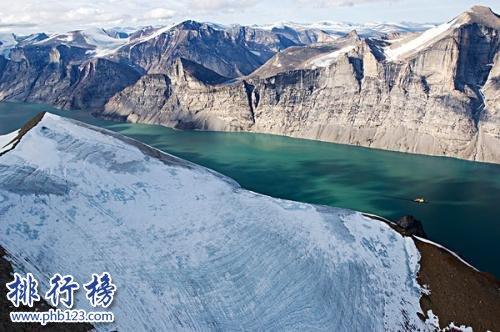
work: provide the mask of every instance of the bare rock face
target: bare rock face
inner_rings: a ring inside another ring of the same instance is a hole
[[[132,122],[136,122],[160,124],[181,129],[224,130],[228,131],[243,130],[250,130],[254,122],[252,110],[249,106],[249,99],[246,86],[242,83],[228,86],[216,87],[207,84],[200,80],[200,72],[192,69],[192,63],[184,59],[178,59],[170,69],[167,75],[155,74],[145,75],[134,85],[126,88],[115,96],[108,102],[102,115],[109,117],[120,117]],[[214,77],[218,75],[205,68],[203,72],[203,77]]]
[[[262,64],[265,60],[261,59],[240,44],[235,42],[226,32],[214,29],[208,25],[192,21],[186,21],[175,28],[148,40],[129,45],[120,50],[121,56],[127,54],[131,63],[149,73],[164,73],[166,68],[170,67],[177,58],[182,57],[201,64],[223,76],[232,78],[249,73]]]
[[[479,115],[478,128],[478,157],[482,160],[491,160],[496,161],[500,160],[500,153],[498,150],[498,139],[500,135],[500,55],[498,51],[492,63],[490,64],[491,68],[488,78],[483,88],[481,98],[482,96],[484,104],[482,111]]]

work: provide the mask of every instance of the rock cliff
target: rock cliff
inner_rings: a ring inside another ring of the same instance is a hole
[[[481,161],[500,163],[500,131],[498,79],[499,72],[498,55],[500,18],[486,7],[474,8],[443,25],[421,35],[412,35],[402,41],[362,39],[355,32],[333,43],[289,48],[277,54],[252,74],[227,84],[207,84],[184,69],[184,60],[178,60],[161,80],[161,86],[157,85],[158,76],[145,75],[135,84],[118,93],[106,104],[104,115],[122,117],[134,122],[156,123],[179,128],[193,128],[211,130],[240,130],[268,133],[422,154],[448,156]]]

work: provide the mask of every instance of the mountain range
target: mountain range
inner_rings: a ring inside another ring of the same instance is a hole
[[[121,29],[90,29],[50,35],[42,33],[27,36],[5,35],[0,38],[0,99],[46,103],[65,109],[85,109],[98,116],[126,121],[158,124],[183,129],[194,129],[261,132],[407,152],[454,157],[500,164],[499,55],[500,17],[487,7],[475,6],[446,23],[435,26],[412,24],[339,24],[332,22],[312,24],[283,23],[265,26],[228,26],[190,21],[167,27],[146,27],[132,32]]]

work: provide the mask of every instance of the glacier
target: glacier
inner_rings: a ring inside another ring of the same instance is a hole
[[[115,315],[115,323],[95,325],[98,331],[240,330],[311,331],[401,331],[432,330],[432,326],[419,318],[419,301],[423,291],[416,279],[420,255],[412,239],[401,235],[386,224],[354,211],[277,199],[243,189],[235,181],[213,171],[159,151],[120,135],[51,114],[46,115],[21,138],[15,148],[0,156],[0,244],[6,251],[15,271],[21,273],[32,272],[40,282],[41,293],[48,289],[48,279],[55,273],[72,274],[80,284],[87,282],[92,274],[108,271],[117,287],[117,294],[110,309]],[[76,296],[76,308],[94,311],[81,291]]]

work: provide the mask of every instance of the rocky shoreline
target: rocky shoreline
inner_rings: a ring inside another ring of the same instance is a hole
[[[430,319],[433,314],[439,317],[439,327],[443,329],[451,326],[452,322],[457,327],[463,326],[470,327],[475,331],[495,331],[500,329],[500,316],[496,313],[500,312],[500,281],[489,273],[478,271],[449,250],[421,237],[424,233],[420,222],[410,216],[406,216],[395,222],[374,215],[364,214],[375,220],[384,222],[404,236],[411,236],[421,255],[419,263],[420,267],[417,280],[424,289],[428,290],[428,294],[423,294],[420,302],[422,310],[425,314],[422,318],[423,320]],[[408,219],[413,221],[408,223]]]

